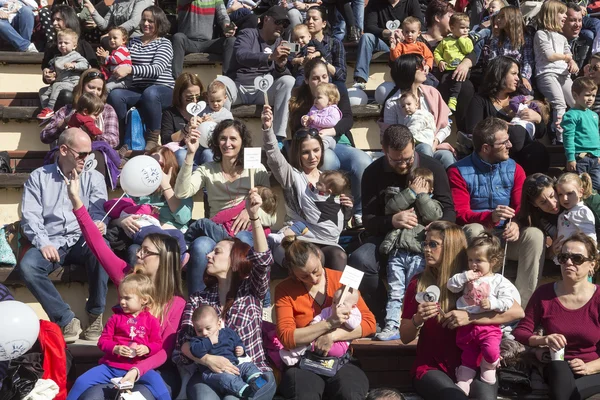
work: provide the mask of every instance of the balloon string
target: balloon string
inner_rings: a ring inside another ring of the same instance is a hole
[[[123,193],[119,198],[113,205],[105,215],[100,222],[102,222],[103,223],[106,219],[107,217],[112,211],[123,197],[127,195],[124,191]],[[81,247],[85,246],[87,242],[88,241],[84,241]]]
[[[503,261],[501,275],[504,276],[506,260],[506,255],[508,243],[508,240],[505,239],[505,244],[504,248]],[[505,228],[506,229],[510,224],[512,220],[512,218],[510,218]]]

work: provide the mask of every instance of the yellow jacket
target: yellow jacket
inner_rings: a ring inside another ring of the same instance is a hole
[[[457,39],[453,36],[448,36],[439,43],[434,52],[434,60],[438,66],[440,61],[444,61],[447,63],[446,70],[454,70],[464,58],[467,55],[473,51],[474,47],[472,40],[468,37],[461,37]]]

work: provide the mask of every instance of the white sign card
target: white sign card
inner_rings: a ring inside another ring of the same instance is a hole
[[[126,393],[121,393],[121,395],[120,395],[122,400],[148,400],[139,392],[128,392]]]
[[[255,89],[264,93],[264,101],[265,105],[269,105],[267,92],[273,84],[274,81],[272,75],[263,75],[265,76],[260,76],[255,78],[254,83]]]
[[[344,270],[340,279],[340,283],[345,286],[344,287],[338,303],[339,305],[343,304],[348,291],[348,287],[358,290],[364,275],[364,272],[354,268],[347,265]]]
[[[249,169],[250,180],[250,184],[251,188],[254,187],[254,170],[262,165],[261,162],[261,147],[253,147],[251,148],[244,148],[244,169]]]
[[[387,29],[391,31],[394,31],[400,28],[401,24],[399,20],[394,20],[392,21],[387,21],[386,26]]]

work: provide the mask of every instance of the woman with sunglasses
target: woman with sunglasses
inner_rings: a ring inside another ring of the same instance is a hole
[[[121,163],[120,155],[114,150],[119,144],[119,122],[115,111],[111,105],[105,104],[102,112],[94,124],[103,132],[92,143],[92,151],[97,162],[96,168],[106,179],[107,184],[115,189],[119,173],[118,169]],[[52,147],[62,133],[68,126],[69,119],[75,112],[74,106],[83,93],[89,93],[101,98],[105,103],[107,95],[104,78],[100,70],[91,68],[82,74],[78,83],[73,90],[72,97],[73,103],[65,105],[53,114],[40,134],[41,142],[48,144]],[[46,156],[49,160],[54,153],[55,149]]]
[[[525,316],[513,332],[516,339],[527,346],[547,348],[550,352],[550,356],[546,355],[538,358],[546,362],[544,377],[550,389],[550,399],[584,399],[600,393],[600,354],[598,349],[600,344],[600,291],[597,286],[589,281],[598,268],[598,253],[594,241],[582,233],[577,233],[566,240],[557,256],[561,269],[562,280],[541,286],[535,291],[529,302],[525,311]],[[537,330],[541,325],[544,334],[539,334]]]
[[[271,106],[264,106],[262,114],[263,144],[267,157],[267,163],[275,178],[284,190],[287,219],[296,222],[302,222],[315,239],[305,239],[318,244],[324,256],[325,265],[332,269],[340,271],[346,266],[347,256],[343,249],[337,244],[346,221],[345,211],[351,211],[353,204],[351,198],[341,194],[339,208],[332,213],[327,211],[326,203],[319,200],[317,185],[321,173],[319,169],[322,165],[324,148],[322,140],[317,130],[305,128],[298,130],[293,137],[289,153],[289,164],[282,154],[277,144],[277,139],[272,129],[273,115]],[[283,248],[279,243],[275,243],[274,253],[276,261],[279,265],[283,265]],[[336,205],[332,203],[329,207]]]
[[[468,113],[459,127],[460,131],[472,136],[475,127],[479,122],[489,117],[496,117],[510,123],[514,115],[510,107],[510,101],[512,97],[523,93],[521,89],[522,81],[519,63],[513,58],[506,56],[497,56],[489,64],[480,88],[480,92],[473,97],[468,107]],[[546,126],[543,122],[541,115],[529,107],[517,114],[522,120],[532,122],[535,126],[535,134],[533,138],[526,129],[518,125],[509,125],[508,133],[512,145],[510,156],[521,165],[528,175],[537,172],[546,172],[549,167],[549,156],[544,145],[535,140],[546,134]],[[466,153],[470,140],[459,134],[458,142],[466,146],[461,150]]]
[[[181,280],[180,255],[182,251],[175,238],[162,234],[153,234],[146,237],[143,241],[132,268],[125,261],[121,260],[105,242],[103,237],[81,201],[79,193],[79,177],[74,171],[67,182],[69,198],[73,206],[73,211],[88,245],[115,285],[119,285],[127,273],[143,273],[153,280],[155,287],[154,307],[149,311],[160,320],[161,328],[162,347],[158,352],[147,357],[135,368],[128,371],[122,379],[133,383],[148,370],[158,369],[172,393],[179,388],[179,376],[169,360],[176,344],[176,331],[179,326],[185,304]],[[109,398],[115,398],[114,384],[93,386],[81,396],[79,400],[89,400]],[[133,391],[140,391],[147,400],[155,399],[148,389],[137,384]]]
[[[382,112],[382,124],[380,121],[381,135],[389,125],[403,124],[406,117],[405,111],[400,104],[400,97],[406,93],[412,93],[417,100],[418,109],[430,112],[434,117],[436,128],[435,138],[432,146],[426,143],[420,143],[414,148],[417,152],[435,158],[441,162],[445,169],[456,162],[454,148],[448,143],[444,143],[451,133],[450,110],[437,89],[423,84],[427,78],[424,68],[425,64],[422,56],[415,54],[405,54],[395,60],[391,69],[391,75],[395,86],[386,99]]]
[[[351,179],[351,187],[354,200],[354,226],[362,226],[361,180],[365,169],[371,164],[372,160],[365,152],[354,147],[353,139],[350,130],[354,123],[350,104],[345,85],[336,84],[341,96],[338,106],[342,113],[342,118],[334,128],[327,128],[319,131],[319,136],[333,136],[337,143],[334,150],[328,149],[321,154],[323,170],[342,170],[348,173]],[[331,72],[327,63],[320,59],[312,59],[305,65],[304,76],[304,81],[300,87],[293,90],[290,104],[289,130],[294,133],[303,128],[301,121],[303,116],[307,114],[314,103],[317,87],[321,82],[329,83]]]
[[[451,292],[446,285],[449,279],[455,274],[463,271],[467,261],[466,252],[467,244],[464,232],[458,225],[445,221],[437,221],[429,225],[425,240],[422,244],[425,260],[425,270],[410,281],[406,290],[400,328],[400,336],[403,343],[407,344],[418,338],[416,358],[411,371],[415,391],[426,400],[449,399],[468,399],[467,395],[455,385],[456,380],[455,371],[461,364],[461,352],[456,343],[456,328],[470,324],[482,325],[503,324],[522,318],[523,310],[517,301],[504,313],[490,312],[469,315],[465,310],[456,310],[456,301],[460,295]],[[497,385],[492,386],[474,378],[470,388],[470,398],[489,400],[497,398]],[[428,301],[427,288],[433,285],[439,287],[439,300],[435,301]]]

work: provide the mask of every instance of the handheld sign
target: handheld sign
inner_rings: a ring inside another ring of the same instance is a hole
[[[261,147],[255,147],[251,148],[244,148],[244,169],[249,169],[250,183],[251,188],[255,187],[254,186],[254,170],[261,166]]]
[[[354,268],[347,265],[344,270],[342,275],[340,279],[340,283],[344,286],[342,293],[340,297],[339,304],[343,304],[348,291],[348,287],[358,290],[364,275],[364,272]]]
[[[386,26],[387,29],[391,31],[393,31],[397,30],[400,26],[401,24],[399,20],[395,20],[391,21],[387,21]]]
[[[186,107],[186,111],[193,116],[192,120],[192,124],[196,125],[196,119],[199,114],[206,108],[206,102],[202,101],[200,101],[196,103],[189,103]]]
[[[264,103],[265,105],[269,105],[267,92],[273,84],[273,79],[272,75],[263,75],[265,76],[260,76],[255,78],[254,83],[255,89],[263,92],[264,94]]]
[[[420,292],[416,294],[415,298],[418,303],[423,303],[428,302],[437,303],[440,297],[440,289],[436,285],[432,285],[427,287],[424,292]],[[444,315],[444,311],[438,305],[438,309],[441,315]]]

